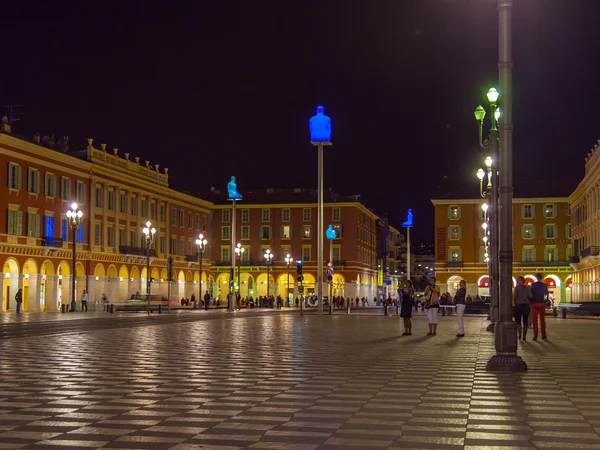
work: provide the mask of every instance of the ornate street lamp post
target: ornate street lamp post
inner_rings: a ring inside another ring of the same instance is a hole
[[[71,209],[67,211],[67,216],[70,221],[70,227],[72,231],[72,269],[71,284],[72,282],[71,291],[71,307],[70,312],[76,312],[76,235],[81,225],[81,220],[83,216],[83,212],[78,209],[78,205],[75,202],[71,204]]]
[[[271,253],[270,249],[267,249],[264,255],[265,260],[267,267],[267,302],[268,300],[270,289],[270,267],[272,263],[273,255],[273,253]]]
[[[237,265],[237,276],[238,294],[240,297],[240,303],[241,301],[241,269],[240,271],[241,261],[245,250],[241,245],[240,243],[237,243],[235,250],[236,259]]]
[[[150,221],[146,221],[146,226],[142,229],[145,236],[146,255],[147,259],[146,270],[147,268],[146,277],[146,287],[147,305],[147,310],[150,315],[150,294],[151,290],[150,271],[150,250],[154,242],[156,230],[152,225]]]
[[[289,298],[290,282],[290,266],[293,261],[293,258],[291,257],[289,253],[285,256],[285,261],[287,265],[287,302],[285,303],[289,304],[290,300]]]
[[[202,233],[198,235],[200,236],[196,240],[196,245],[197,253],[199,264],[199,293],[198,304],[202,299],[202,269],[203,255],[207,242]],[[205,310],[208,310],[208,301],[205,301]],[[208,276],[207,279],[208,281]]]

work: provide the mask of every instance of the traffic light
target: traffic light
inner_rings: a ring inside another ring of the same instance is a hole
[[[303,260],[299,259],[296,262],[296,271],[298,275],[302,275],[302,261]]]
[[[150,281],[152,284],[155,280],[155,278],[153,277],[152,278],[151,276]]]

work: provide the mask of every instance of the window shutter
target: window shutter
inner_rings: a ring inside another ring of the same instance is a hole
[[[20,189],[21,189],[22,185],[22,168],[21,166],[17,166],[17,188]]]
[[[16,235],[22,235],[22,211],[17,211],[16,231]]]
[[[291,240],[292,236],[292,227],[290,224],[289,229],[289,237]]]
[[[282,226],[280,226],[280,239],[283,238],[284,232],[284,227]]]
[[[535,208],[536,210],[535,204],[531,204],[531,217],[532,219],[535,218]]]
[[[35,237],[40,237],[40,214],[35,214]]]
[[[272,239],[272,227],[270,226],[269,225],[267,229],[268,231],[268,238],[271,239]]]
[[[30,167],[28,170],[28,184],[27,188],[28,192],[33,192],[33,188],[34,174],[32,169]]]
[[[452,219],[451,208],[451,206],[448,206],[447,209],[447,215],[448,219]]]
[[[535,239],[536,236],[535,227],[533,224],[531,227],[531,234],[533,239]]]
[[[548,261],[549,260],[548,256],[549,252],[549,249],[548,248],[544,248],[544,261]]]
[[[452,232],[451,234],[452,227],[448,227],[447,232],[447,239],[450,240],[451,240],[451,236]]]
[[[263,226],[260,226],[259,229],[259,239],[262,239],[264,235],[263,234]]]
[[[521,236],[524,240],[526,237],[526,227],[527,226],[523,225],[521,227]]]
[[[525,218],[525,205],[521,205],[521,218]]]
[[[337,238],[342,238],[343,234],[343,225],[339,225],[338,230],[339,230],[339,234],[338,234]]]
[[[9,188],[13,186],[14,185],[13,180],[13,172],[12,167],[13,167],[11,163],[8,163],[8,186]]]
[[[458,238],[459,240],[462,239],[462,228],[459,226],[457,227],[458,231]]]
[[[35,174],[35,193],[39,194],[40,192],[40,171],[36,171]]]

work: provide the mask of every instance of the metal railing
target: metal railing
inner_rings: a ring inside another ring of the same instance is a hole
[[[63,239],[58,237],[42,237],[42,246],[49,247],[53,247],[62,248],[63,246]]]
[[[447,267],[464,267],[464,261],[447,261],[446,264]]]
[[[123,246],[119,246],[119,253],[122,254],[126,254],[140,256],[146,256],[147,254],[147,249],[144,247]],[[150,256],[155,258],[156,254],[156,253],[155,249],[151,248],[150,251]]]
[[[526,267],[539,267],[560,266],[568,266],[570,262],[568,261],[523,261],[517,264],[521,265],[519,266]]]
[[[581,258],[585,258],[591,256],[599,256],[600,254],[600,246],[592,246],[585,249],[581,252]]]

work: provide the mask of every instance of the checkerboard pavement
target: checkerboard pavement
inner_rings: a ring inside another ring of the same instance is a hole
[[[166,315],[136,320],[117,328],[92,328],[92,319],[78,321],[63,333],[4,336],[0,342],[0,449],[209,449],[213,450],[254,449],[307,450],[406,448],[472,449],[600,449],[600,325],[599,321],[548,319],[549,341],[520,343],[520,353],[529,365],[529,371],[521,374],[493,374],[485,371],[485,364],[493,352],[493,335],[484,330],[488,323],[481,317],[466,317],[466,338],[457,339],[455,317],[441,318],[437,337],[426,338],[426,317],[414,317],[413,336],[403,338],[399,317],[344,315],[320,317],[278,314],[222,316],[180,322]]]

